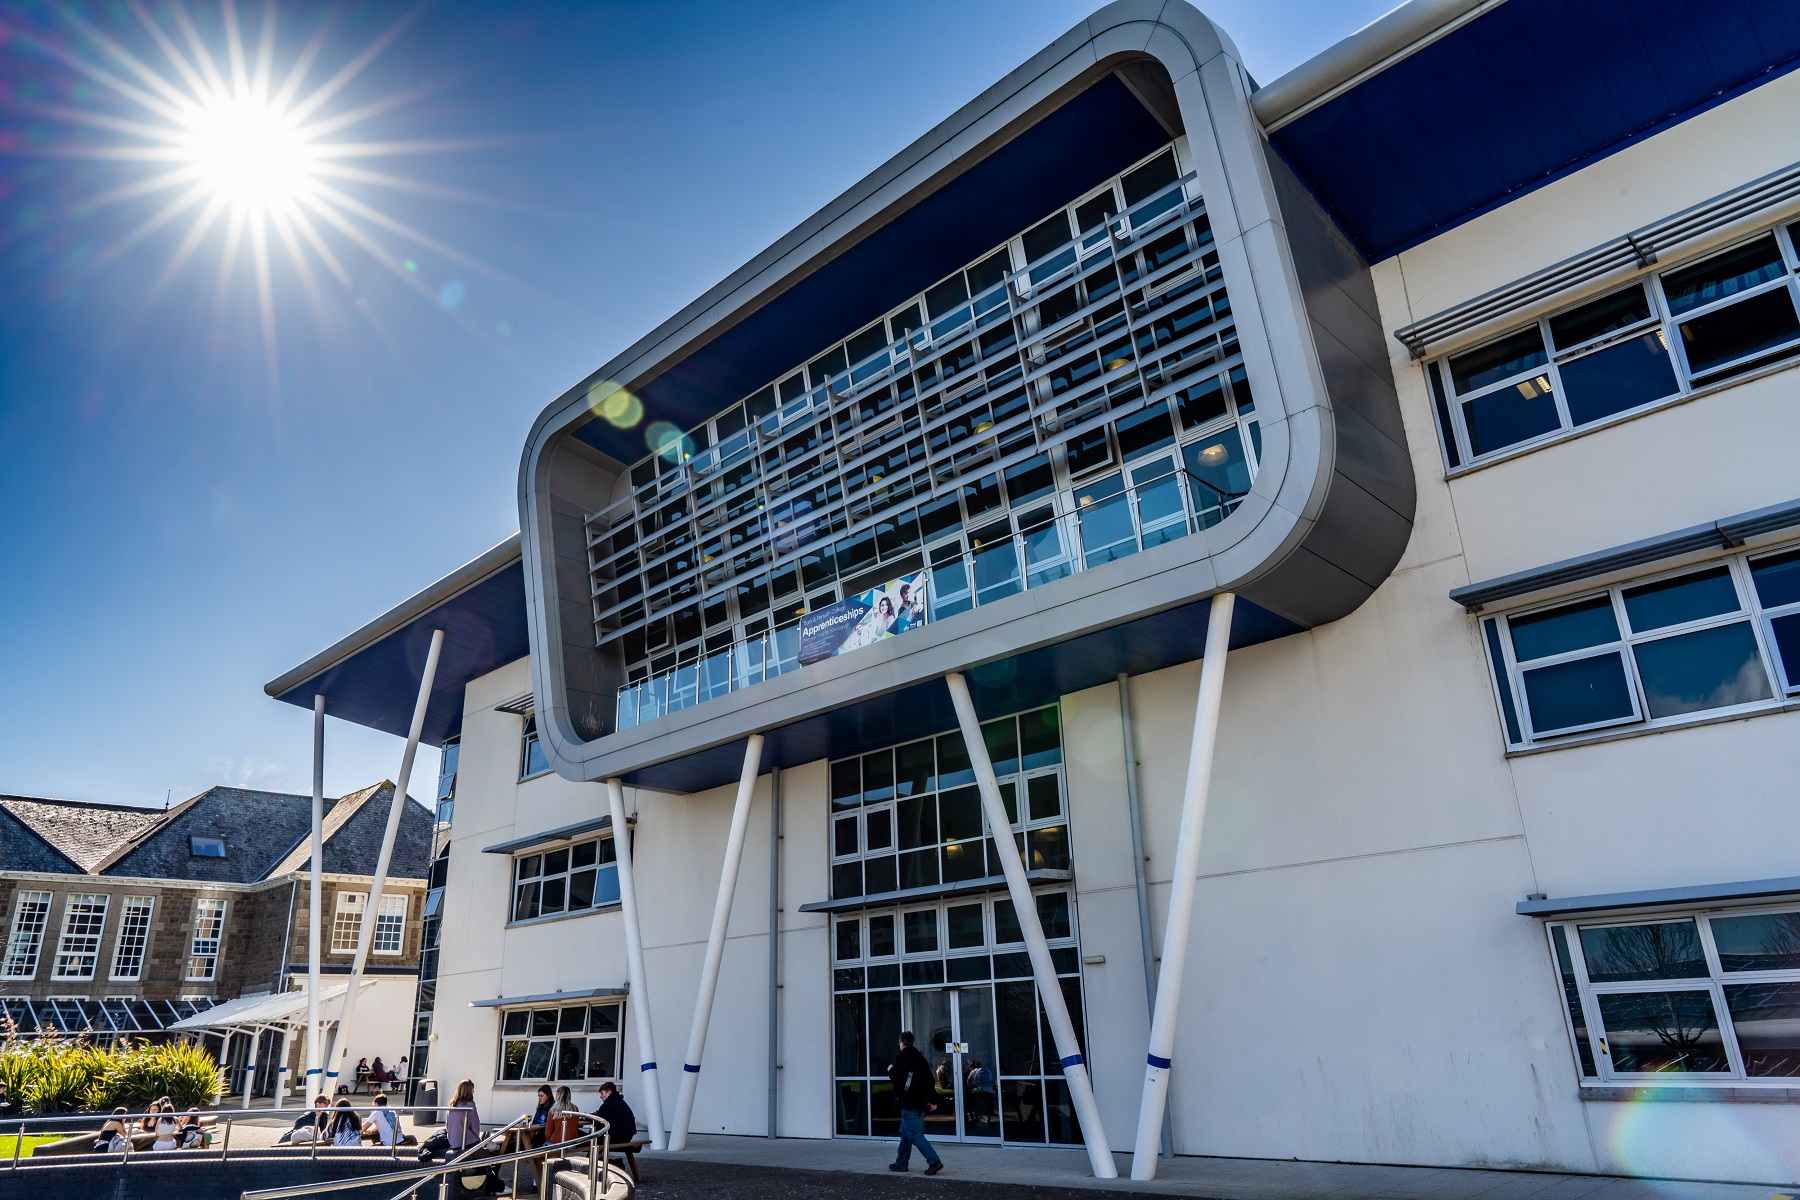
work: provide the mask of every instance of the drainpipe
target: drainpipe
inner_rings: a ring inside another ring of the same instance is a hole
[[[1125,757],[1125,780],[1140,934],[1142,963],[1145,980],[1147,1010],[1153,1019],[1156,993],[1154,949],[1150,918],[1138,786],[1138,760],[1128,674],[1121,672],[1117,677],[1121,709],[1122,729]],[[1169,1117],[1165,1110],[1161,1152],[1164,1157],[1172,1157],[1172,1140]]]
[[[347,1054],[348,1043],[357,997],[369,956],[380,904],[404,806],[408,802],[406,794],[439,660],[444,637],[443,629],[434,629],[432,636],[380,850],[359,932],[356,952],[328,1058],[327,1083],[336,1077],[335,1065]]]
[[[768,1117],[767,1137],[773,1140],[777,1135],[778,1071],[779,1034],[778,1029],[780,981],[780,913],[781,823],[780,768],[773,768],[771,772],[770,834],[769,945],[768,1047],[767,1101]]]
[[[629,826],[625,813],[621,781],[615,777],[606,781],[620,892],[622,918],[625,927],[629,989],[629,1007],[633,1013],[637,1045],[642,1056],[641,1075],[644,1086],[644,1103],[651,1148],[662,1149],[664,1124],[659,1080],[653,1042],[652,1018],[635,885],[634,848],[635,835]]]
[[[675,1119],[670,1133],[669,1150],[676,1151],[685,1149],[726,934],[764,740],[758,732],[748,738],[699,987],[683,1071]]]
[[[1146,1069],[1131,1175],[1134,1180],[1155,1179],[1157,1136],[1165,1117],[1168,1085],[1197,881],[1203,823],[1209,793],[1234,602],[1233,593],[1221,593],[1212,597],[1180,825],[1176,847],[1158,983],[1153,1012]]]
[[[320,1089],[323,1063],[319,1004],[322,867],[323,776],[324,764],[325,696],[314,694],[313,784],[311,815],[310,895],[309,902],[307,1012],[305,1098],[308,1109]]]
[[[1113,1179],[1117,1173],[1080,1047],[1041,924],[1025,868],[1013,836],[978,719],[964,677],[957,672],[945,676],[976,777],[982,805],[1027,948],[1042,1009],[1049,1023],[1064,1077],[1096,1178]]]

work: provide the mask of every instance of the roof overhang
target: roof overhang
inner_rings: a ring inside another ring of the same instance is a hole
[[[1800,877],[1783,877],[1771,879],[1642,890],[1557,898],[1537,897],[1521,901],[1516,906],[1517,914],[1543,918],[1675,907],[1703,907],[1716,904],[1739,903],[1800,895]]]
[[[628,987],[598,987],[590,989],[500,997],[469,1002],[470,1008],[500,1008],[542,1003],[557,1003],[582,1000],[621,998],[628,996]]]
[[[1412,0],[1255,93],[1252,107],[1270,139],[1370,262],[1398,253],[1800,66],[1800,7],[1787,0],[1712,0],[1704,4],[1645,5],[1623,0]]]
[[[424,743],[437,745],[459,734],[466,682],[530,654],[519,535],[515,535],[395,607],[311,659],[265,685],[265,693],[279,700],[311,709],[316,693],[326,696],[326,711],[332,716],[403,737],[407,735],[433,630],[443,629],[445,638],[422,732]]]

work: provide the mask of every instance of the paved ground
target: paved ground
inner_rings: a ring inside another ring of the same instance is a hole
[[[766,1139],[716,1136],[692,1136],[688,1149],[679,1155],[648,1153],[640,1157],[645,1171],[644,1200],[759,1200],[775,1192],[787,1200],[905,1200],[941,1188],[957,1200],[1051,1200],[1100,1189],[1230,1200],[1652,1200],[1769,1200],[1786,1192],[1769,1186],[1633,1179],[1546,1173],[1186,1157],[1163,1161],[1155,1182],[1099,1181],[1090,1177],[1086,1155],[1080,1150],[1010,1148],[955,1145],[940,1147],[948,1170],[928,1180],[916,1155],[910,1177],[886,1171],[893,1152],[889,1144],[847,1140]],[[1121,1175],[1129,1173],[1128,1155],[1117,1156]]]

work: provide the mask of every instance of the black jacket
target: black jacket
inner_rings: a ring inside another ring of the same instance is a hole
[[[894,1087],[897,1106],[902,1110],[924,1112],[937,1101],[937,1092],[929,1061],[914,1045],[902,1048],[888,1070],[888,1078]]]
[[[595,1115],[609,1122],[610,1140],[616,1144],[632,1141],[636,1138],[637,1121],[633,1111],[620,1093],[616,1091],[596,1109]]]

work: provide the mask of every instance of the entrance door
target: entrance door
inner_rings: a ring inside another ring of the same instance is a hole
[[[923,1117],[927,1138],[995,1141],[999,1140],[998,1095],[995,1071],[995,1025],[991,986],[914,991],[907,993],[909,1025],[932,1068],[939,1106]]]

